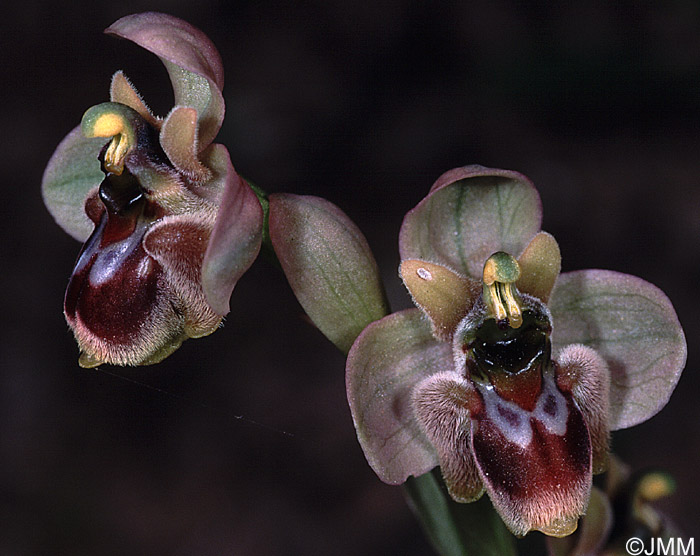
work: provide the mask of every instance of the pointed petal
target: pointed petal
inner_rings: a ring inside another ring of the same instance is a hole
[[[431,333],[430,326],[418,309],[409,309],[388,316],[368,326],[353,345],[347,358],[346,377],[348,400],[359,441],[370,465],[382,481],[391,484],[401,484],[408,476],[420,476],[439,464],[435,450],[418,425],[411,402],[412,392],[416,384],[433,373],[450,369],[452,365],[450,344],[435,341]]]
[[[685,337],[671,302],[657,287],[637,277],[610,271],[596,270],[586,270],[561,274],[551,296],[550,307],[554,324],[552,340],[555,351],[569,344],[581,343],[594,349],[607,361],[611,375],[611,430],[633,426],[653,416],[667,403],[685,365],[687,349]]]
[[[471,428],[470,412],[477,412],[482,405],[473,385],[452,370],[430,376],[419,383],[413,392],[413,404],[416,417],[426,435],[437,451],[444,480],[453,499],[459,502],[471,502],[482,496],[484,487],[470,448]]]
[[[105,32],[130,40],[160,57],[169,72],[175,95],[175,104],[189,106],[197,110],[199,126],[200,151],[209,145],[220,129],[224,114],[224,101],[221,92],[223,88],[223,68],[220,56],[216,48],[206,35],[185,21],[169,15],[153,12],[147,12],[123,17],[106,29]]]
[[[592,481],[590,440],[585,422],[571,397],[567,396],[565,401],[566,419],[563,434],[540,419],[531,419],[519,423],[512,440],[504,434],[511,420],[517,417],[495,411],[485,411],[476,415],[473,426],[472,449],[488,494],[509,529],[516,535],[523,535],[534,528],[552,536],[564,536],[572,533],[576,528],[578,517],[585,512]]]
[[[370,323],[383,317],[388,311],[383,288],[377,265],[367,242],[360,230],[338,207],[319,197],[285,194],[270,195],[269,227],[272,244],[290,285],[301,305],[319,330],[344,352],[348,350],[361,331]]]
[[[84,204],[89,192],[100,184],[104,178],[98,159],[99,152],[108,140],[101,138],[85,138],[79,125],[69,133],[58,146],[48,163],[42,178],[42,195],[47,208],[58,224],[75,239],[84,242],[92,232],[94,224],[85,213]]]
[[[589,347],[577,343],[564,348],[557,358],[557,384],[562,391],[571,392],[587,424],[592,444],[593,473],[600,473],[606,469],[609,452],[610,373],[607,364],[599,354]]]
[[[211,171],[200,163],[198,156],[197,117],[196,109],[181,106],[176,106],[165,119],[162,124],[160,135],[160,142],[163,149],[170,160],[177,170],[189,177],[192,181],[200,183],[204,182],[211,178]]]
[[[224,184],[215,224],[202,264],[202,286],[209,304],[218,315],[225,315],[229,310],[229,298],[238,280],[253,263],[259,252],[262,240],[262,208],[255,194],[250,187],[236,172],[231,164],[228,152],[223,145],[213,144],[203,156],[207,165],[213,171],[215,183],[211,184],[211,188],[215,191],[219,189],[218,181]]]
[[[554,237],[545,232],[539,232],[527,246],[518,259],[521,273],[516,285],[520,291],[534,296],[547,303],[561,268],[561,256],[559,247]]]
[[[440,264],[452,269],[471,279],[481,282],[483,266],[486,259],[496,251],[504,251],[513,255],[520,254],[534,235],[539,231],[541,220],[541,206],[538,193],[528,179],[515,172],[490,169],[479,166],[469,166],[449,171],[438,179],[426,198],[407,214],[402,225],[399,239],[401,259],[420,259]]]
[[[117,71],[112,78],[110,89],[110,101],[127,105],[139,113],[143,119],[156,129],[160,129],[161,121],[154,116],[136,89],[122,71]]]
[[[476,300],[481,294],[481,285],[474,281],[463,277],[443,266],[414,259],[402,261],[399,272],[404,283],[410,293],[415,304],[423,310],[430,319],[433,326],[433,332],[436,338],[445,341],[449,340],[458,324],[471,308]]]

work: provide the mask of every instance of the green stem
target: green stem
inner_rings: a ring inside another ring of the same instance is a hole
[[[482,497],[479,501],[466,504],[455,502],[449,495],[438,470],[434,470],[416,478],[410,477],[403,487],[409,505],[420,522],[437,552],[443,556],[516,556],[515,539],[508,531],[486,496]]]
[[[261,205],[263,212],[263,221],[262,238],[261,253],[268,261],[280,270],[282,270],[281,265],[276,255],[271,241],[269,229],[269,201],[267,193],[258,186],[247,180],[245,180],[256,195]]]

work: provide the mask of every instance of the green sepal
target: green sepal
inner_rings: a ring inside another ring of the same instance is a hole
[[[418,259],[442,265],[468,278],[481,282],[484,262],[494,253],[501,251],[517,256],[522,252],[536,233],[540,230],[541,218],[541,203],[537,191],[527,178],[515,172],[486,168],[479,166],[468,166],[449,171],[438,179],[427,196],[405,216],[400,232],[399,245],[401,260]]]
[[[549,306],[554,324],[552,335],[552,344],[555,357],[558,351],[569,344],[584,344],[596,350],[608,363],[611,375],[610,396],[610,425],[612,430],[631,427],[651,417],[666,405],[679,379],[686,360],[687,348],[684,334],[669,298],[657,287],[637,277],[617,272],[601,270],[582,270],[560,274],[551,296]]]
[[[365,238],[355,224],[337,207],[328,201],[317,197],[286,194],[269,195],[269,229],[272,245],[291,287],[300,303],[317,328],[346,354],[355,339],[368,324],[383,317],[389,310],[376,262]]]
[[[81,127],[77,125],[63,140],[56,149],[48,163],[42,178],[42,195],[47,208],[60,227],[78,241],[84,242],[92,232],[94,224],[87,216],[84,209],[84,203],[89,192],[100,184],[104,178],[98,158],[99,152],[109,140],[103,137],[87,138],[83,135]]]
[[[419,309],[408,309],[387,316],[367,327],[353,344],[346,362],[346,382],[348,401],[359,441],[369,464],[381,480],[389,484],[401,484],[410,476],[420,476],[439,464],[437,453],[417,422],[411,400],[411,394],[418,383],[434,373],[452,368],[452,355],[450,343],[438,341],[432,336],[430,322]]]
[[[408,498],[408,502],[419,519],[431,542],[441,556],[516,556],[515,539],[506,527],[486,496],[475,502],[465,504],[452,501],[437,469],[418,477],[409,478],[404,488]]]

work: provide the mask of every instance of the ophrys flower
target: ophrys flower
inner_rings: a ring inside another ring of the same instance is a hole
[[[560,254],[555,239],[540,230],[541,208],[539,196],[530,182],[518,173],[473,166],[447,172],[405,219],[400,233],[401,274],[418,307],[390,315],[368,326],[350,350],[347,367],[348,396],[359,439],[369,463],[383,481],[396,485],[439,464],[452,498],[464,502],[479,498],[485,490],[511,531],[521,535],[535,528],[551,535],[569,535],[589,501],[592,474],[604,468],[608,452],[608,431],[632,426],[654,415],[667,403],[685,362],[687,345],[671,303],[658,288],[638,278],[610,271],[590,270],[560,274]]]
[[[44,201],[59,224],[75,238],[85,242],[67,288],[64,309],[81,351],[80,365],[90,367],[105,363],[136,365],[155,363],[170,355],[185,339],[213,333],[228,310],[228,299],[236,282],[257,256],[261,244],[262,210],[255,194],[233,169],[226,147],[212,142],[220,128],[224,114],[222,61],[215,47],[203,33],[182,20],[164,14],[146,13],[123,17],[105,31],[133,41],[160,57],[169,73],[175,94],[175,106],[165,118],[155,117],[121,71],[113,76],[109,101],[87,110],[80,126],[72,131],[57,148],[43,176]]]

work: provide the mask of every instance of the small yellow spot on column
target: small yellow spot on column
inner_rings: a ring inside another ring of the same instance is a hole
[[[105,113],[96,119],[93,129],[94,137],[110,137],[122,133],[124,130],[124,121],[122,116],[112,113]]]

